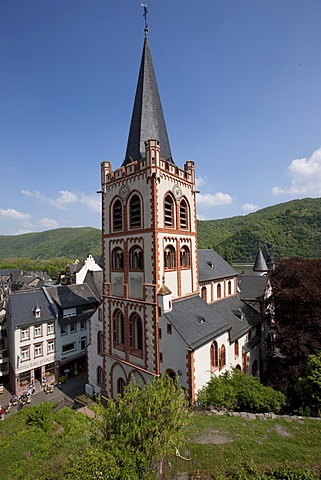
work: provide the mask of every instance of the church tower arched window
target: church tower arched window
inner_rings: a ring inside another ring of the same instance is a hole
[[[138,195],[134,194],[131,198],[129,204],[129,209],[130,227],[133,228],[140,228],[141,226],[141,201]]]
[[[118,198],[114,203],[112,209],[113,229],[114,231],[118,231],[123,229],[123,207],[121,202]]]
[[[124,257],[123,250],[120,248],[115,248],[112,252],[112,269],[115,270],[123,270],[124,266]]]
[[[165,196],[164,205],[164,222],[165,226],[170,227],[174,227],[175,225],[174,221],[175,215],[174,201],[173,197],[169,194]]]
[[[189,210],[187,202],[185,199],[182,199],[180,203],[180,228],[183,229],[188,229],[189,227]]]
[[[130,250],[129,257],[129,266],[130,270],[143,270],[143,252],[141,248],[139,247],[134,247]]]
[[[143,324],[141,319],[139,315],[135,313],[131,316],[130,321],[129,327],[130,333],[130,348],[131,350],[142,354],[143,350]]]
[[[174,247],[171,245],[170,245],[166,247],[164,253],[164,268],[167,269],[172,269],[176,268],[176,264],[175,251]]]
[[[186,268],[190,267],[190,252],[188,247],[187,246],[183,246],[181,249],[180,254],[180,263],[181,267]]]
[[[124,322],[124,317],[123,313],[119,310],[116,310],[113,315],[113,342],[115,346],[117,346],[124,345],[125,341]]]

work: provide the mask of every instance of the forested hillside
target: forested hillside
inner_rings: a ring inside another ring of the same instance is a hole
[[[198,221],[198,248],[214,248],[224,257],[233,262],[251,262],[255,257],[259,246],[265,242],[276,258],[287,258],[293,256],[300,256],[308,258],[321,257],[321,198],[314,199],[309,198],[301,200],[295,200],[269,207],[247,215],[218,220]],[[63,228],[37,233],[32,233],[15,236],[0,236],[0,258],[20,258],[43,259],[58,257],[83,258],[89,253],[96,256],[101,255],[101,230],[93,228]]]

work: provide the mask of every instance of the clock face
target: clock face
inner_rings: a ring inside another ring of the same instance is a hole
[[[119,188],[119,195],[122,199],[124,201],[126,200],[130,192],[130,188],[127,184],[123,185]]]
[[[181,198],[182,194],[182,190],[180,186],[176,184],[176,185],[173,186],[172,190],[174,195],[177,200],[179,200]]]

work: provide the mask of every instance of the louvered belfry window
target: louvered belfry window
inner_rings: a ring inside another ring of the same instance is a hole
[[[166,226],[174,226],[174,204],[173,199],[170,194],[165,197],[164,208],[165,227]]]
[[[141,204],[140,199],[138,195],[133,195],[130,201],[130,227],[132,228],[136,228],[141,227]]]
[[[123,226],[122,211],[122,204],[120,200],[116,200],[113,206],[113,229],[116,230],[122,230]]]

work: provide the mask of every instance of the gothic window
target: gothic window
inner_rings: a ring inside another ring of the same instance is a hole
[[[174,202],[173,197],[169,194],[165,197],[164,206],[164,220],[165,226],[173,227],[174,225]]]
[[[180,254],[180,263],[181,267],[185,267],[186,268],[190,267],[190,252],[188,247],[187,246],[183,246],[181,249]]]
[[[115,248],[112,252],[112,269],[115,270],[123,270],[124,266],[124,257],[122,249],[118,247],[119,248]]]
[[[97,335],[97,353],[101,355],[103,354],[103,332],[101,331],[99,331]]]
[[[133,228],[137,228],[141,227],[141,202],[139,196],[135,194],[131,198],[129,203],[129,207],[130,227]]]
[[[235,358],[239,356],[239,343],[237,339],[234,344],[234,352]]]
[[[220,369],[224,368],[226,365],[226,352],[225,347],[223,344],[220,350]]]
[[[98,366],[97,369],[97,385],[102,385],[103,383],[103,371],[101,366]]]
[[[222,298],[222,289],[221,284],[218,284],[217,287],[217,298]]]
[[[183,200],[180,203],[180,228],[183,229],[187,229],[188,227],[188,214],[189,210],[188,209],[188,205],[185,199],[181,199]]]
[[[257,360],[254,360],[253,364],[252,365],[252,376],[257,376],[258,370],[258,365]]]
[[[218,347],[218,345],[216,341],[213,341],[211,345],[210,352],[210,356],[211,370],[214,370],[218,368],[219,366]]]
[[[124,394],[125,385],[125,381],[121,378],[118,378],[117,383],[117,394],[121,396]]]
[[[207,290],[205,286],[203,286],[201,290],[201,296],[204,301],[207,302]]]
[[[170,245],[166,247],[164,253],[164,268],[167,269],[173,269],[176,267],[175,250],[173,246]]]
[[[232,293],[232,282],[230,281],[228,281],[228,294],[231,295]]]
[[[118,346],[123,345],[125,340],[124,325],[124,318],[123,314],[120,310],[116,310],[113,315],[113,343]]]
[[[112,210],[113,226],[113,231],[122,230],[123,226],[123,209],[121,201],[118,199],[114,202]]]
[[[134,247],[130,250],[129,259],[129,266],[130,270],[142,270],[143,268],[143,253],[141,248],[139,247]]]
[[[143,324],[141,319],[139,315],[137,314],[133,314],[130,319],[129,327],[130,333],[130,350],[142,353],[143,351]]]

